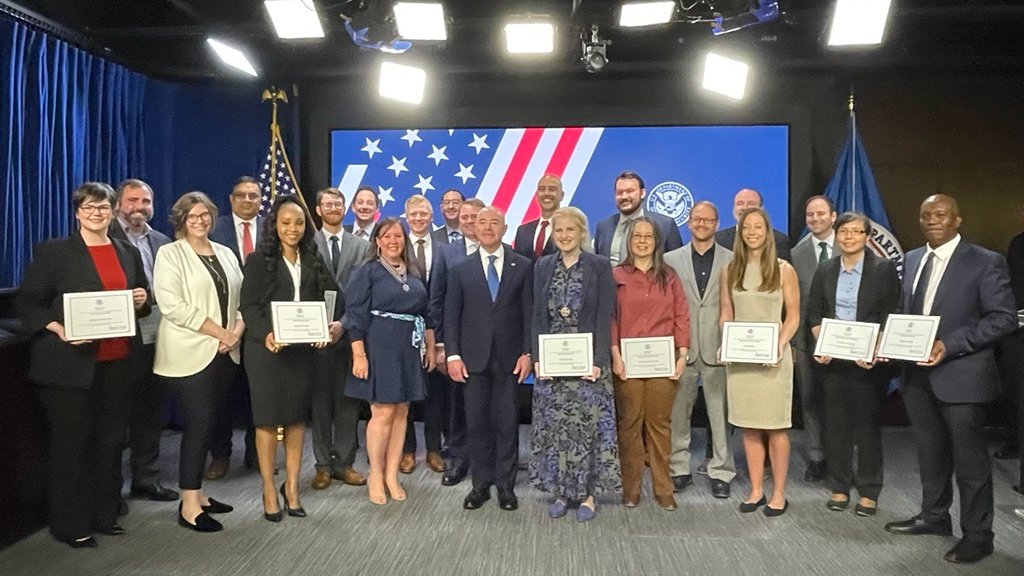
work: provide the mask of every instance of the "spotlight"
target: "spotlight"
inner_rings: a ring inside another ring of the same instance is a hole
[[[213,38],[207,38],[207,42],[224,63],[254,77],[258,76],[256,71],[245,54],[240,50],[223,42]]]
[[[381,64],[379,86],[379,96],[412,104],[421,104],[423,97],[426,75],[426,71],[420,68],[392,63],[386,61]]]
[[[635,27],[659,24],[670,22],[675,9],[675,1],[656,1],[654,2],[628,2],[623,4],[621,8],[619,25],[623,27]]]
[[[447,37],[443,5],[439,3],[405,2],[397,2],[393,8],[398,34],[405,40],[446,41]]]
[[[584,64],[585,69],[591,73],[595,73],[599,72],[608,64],[607,51],[607,46],[611,44],[611,40],[603,39],[599,36],[599,29],[597,25],[592,25],[588,32],[585,30],[582,34],[582,55],[581,60]]]
[[[278,37],[284,39],[313,38],[324,38],[324,32],[315,5],[311,0],[265,0],[264,4],[273,24]]]
[[[873,45],[881,43],[882,38],[890,7],[891,0],[837,0],[833,16],[828,43],[830,46]]]
[[[728,58],[711,52],[706,56],[703,80],[703,88],[737,100],[741,100],[744,96],[747,77],[749,67],[746,63]]]
[[[534,22],[508,22],[504,28],[506,38],[507,52],[514,54],[521,54],[525,53],[536,54],[553,52],[554,46],[554,34],[555,28],[553,24],[549,22],[532,21]]]

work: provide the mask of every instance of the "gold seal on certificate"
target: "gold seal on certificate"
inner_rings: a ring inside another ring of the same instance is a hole
[[[579,333],[575,334],[542,334],[538,336],[539,342],[538,359],[539,367],[538,376],[542,378],[561,377],[577,377],[588,376],[592,374],[594,362],[593,355],[593,337],[591,333]]]
[[[329,335],[325,301],[281,301],[271,303],[274,338],[278,343],[287,344],[315,343],[331,340]]]
[[[879,329],[879,324],[840,320],[824,318],[820,327],[816,346],[814,352],[814,356],[828,356],[833,358],[854,361],[859,359],[870,364],[874,359],[874,355]]]
[[[721,361],[729,363],[777,364],[778,360],[779,323],[773,322],[724,322],[722,332]]]
[[[626,378],[654,378],[671,377],[675,371],[675,342],[672,336],[660,337],[626,338],[620,339],[620,347],[625,367]]]
[[[881,340],[878,356],[884,358],[923,362],[929,359],[941,317],[933,316],[891,314],[888,318]]]
[[[136,333],[135,311],[131,289],[120,291],[106,291],[67,293],[63,295],[63,303],[65,338],[70,341],[83,340],[93,340],[123,337],[133,337]]]

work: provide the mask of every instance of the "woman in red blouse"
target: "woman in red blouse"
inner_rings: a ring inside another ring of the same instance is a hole
[[[669,465],[671,450],[671,415],[676,389],[685,366],[690,337],[688,305],[676,271],[664,264],[659,229],[650,218],[640,217],[630,223],[626,230],[627,258],[612,270],[617,289],[615,314],[612,322],[611,349],[623,485],[623,502],[626,507],[635,507],[639,504],[645,456],[644,435],[647,442],[654,495],[657,503],[667,511],[676,510]],[[676,356],[672,376],[652,377],[628,377],[620,338],[672,337]]]
[[[50,534],[74,548],[96,547],[95,533],[113,536],[124,534],[125,530],[116,524],[121,480],[112,472],[120,463],[122,443],[126,429],[131,385],[139,379],[142,341],[137,323],[134,337],[69,341],[65,333],[63,295],[68,293],[130,290],[137,317],[149,315],[148,287],[139,251],[128,243],[108,237],[115,199],[114,192],[108,184],[87,182],[71,195],[79,230],[67,238],[47,242],[39,245],[19,292],[17,307],[24,331],[32,336],[29,376],[37,384],[49,426],[48,474]]]

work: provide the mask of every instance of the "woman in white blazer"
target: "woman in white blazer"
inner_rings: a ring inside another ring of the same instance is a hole
[[[166,378],[184,413],[184,427],[180,448],[179,483],[182,493],[178,522],[182,526],[200,532],[216,532],[223,526],[209,515],[230,512],[232,507],[204,495],[201,489],[206,457],[218,414],[223,410],[230,384],[230,362],[240,363],[239,344],[245,326],[238,310],[242,273],[235,257],[228,247],[209,241],[208,235],[217,216],[217,208],[203,192],[188,192],[172,205],[170,220],[178,240],[158,250],[154,266],[154,294],[163,314],[157,333],[154,373]]]

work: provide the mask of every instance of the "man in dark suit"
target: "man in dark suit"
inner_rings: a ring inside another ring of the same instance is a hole
[[[453,188],[448,190],[441,196],[440,207],[439,207],[445,222],[444,226],[433,231],[432,236],[437,240],[439,244],[447,244],[455,242],[461,239],[463,235],[460,229],[459,215],[462,204],[465,200],[465,198],[461,191]]]
[[[209,236],[211,241],[224,245],[231,249],[243,267],[248,257],[257,247],[262,233],[263,217],[258,215],[261,204],[261,192],[258,182],[250,176],[242,176],[234,183],[229,199],[232,213],[218,217]],[[248,382],[244,369],[239,367],[235,370],[231,392],[213,434],[210,451],[212,459],[204,477],[209,480],[219,479],[227,473],[232,450],[233,412],[237,412],[246,429],[245,438],[244,466],[251,469],[256,468],[255,434],[252,421]]]
[[[992,522],[994,513],[992,473],[984,430],[985,405],[998,397],[998,371],[993,352],[993,345],[1016,328],[1016,316],[1005,257],[962,240],[958,232],[962,220],[955,199],[939,194],[928,197],[921,206],[919,222],[928,245],[908,252],[903,280],[903,309],[909,313],[941,317],[929,360],[906,366],[902,393],[918,449],[922,489],[921,512],[909,520],[889,523],[884,528],[893,533],[951,535],[952,478],[955,473],[960,496],[960,523],[963,533],[961,541],[945,555],[945,560],[956,563],[976,562],[993,552]]]
[[[626,248],[625,230],[631,220],[644,216],[651,218],[659,228],[662,238],[662,250],[666,253],[681,247],[682,242],[678,227],[673,219],[655,212],[646,213],[643,207],[643,201],[646,196],[646,191],[643,179],[634,172],[626,171],[617,176],[615,183],[615,196],[618,212],[597,223],[594,239],[594,251],[598,254],[609,257],[614,265],[625,258]]]
[[[538,182],[535,194],[535,199],[541,210],[541,217],[522,224],[518,227],[513,245],[515,251],[533,261],[544,255],[552,254],[557,251],[552,239],[550,221],[553,212],[559,208],[564,196],[561,179],[553,174],[544,174]]]
[[[1020,458],[1020,449],[1024,444],[1024,328],[1018,328],[1015,332],[1003,339],[997,349],[1003,381],[1004,394],[1009,404],[1009,426],[1012,437],[1005,446],[995,452],[994,456],[999,459]],[[1024,233],[1020,233],[1012,239],[1007,251],[1007,257],[1011,284],[1017,311],[1024,309]],[[1024,459],[1020,459],[1019,483],[1013,487],[1020,493],[1024,493]]]
[[[527,378],[531,369],[530,320],[532,313],[532,267],[530,261],[500,241],[508,228],[500,210],[489,206],[478,213],[476,229],[481,249],[451,269],[445,302],[445,342],[448,372],[455,382],[465,382],[464,392],[473,488],[464,501],[464,509],[478,509],[490,496],[490,486],[497,486],[499,506],[504,510],[514,510],[519,506],[514,491],[518,454],[518,421],[516,407],[516,385]]]
[[[379,200],[377,194],[371,186],[359,186],[353,197],[351,209],[355,217],[354,224],[345,225],[344,229],[357,237],[367,241],[371,241],[379,212]]]
[[[432,267],[432,281],[430,285],[430,314],[435,324],[436,360],[437,372],[448,377],[450,406],[447,454],[447,461],[441,483],[446,486],[458,485],[465,478],[469,468],[469,457],[467,452],[466,421],[464,399],[464,384],[452,381],[448,376],[444,340],[444,307],[450,270],[477,251],[479,244],[476,234],[475,224],[478,214],[484,207],[484,203],[476,198],[470,198],[460,205],[459,226],[463,237],[455,242],[440,247],[437,254],[437,260]]]
[[[150,315],[139,320],[143,345],[144,371],[131,390],[131,407],[128,423],[128,444],[130,449],[131,497],[159,501],[173,501],[178,499],[179,493],[160,484],[159,456],[160,440],[164,426],[163,411],[167,391],[164,379],[153,376],[152,369],[155,352],[155,336],[160,317],[158,306],[154,304]],[[158,249],[172,241],[169,237],[148,225],[153,216],[153,192],[148,184],[139,179],[128,179],[120,184],[117,190],[116,218],[111,221],[109,236],[128,242],[139,250],[146,279],[151,287],[153,279],[153,267]]]
[[[344,333],[339,341],[317,351],[317,376],[313,390],[311,416],[312,446],[316,464],[316,473],[311,485],[315,489],[326,489],[334,479],[353,486],[366,485],[366,478],[353,468],[358,445],[358,425],[361,402],[343,394],[346,377],[351,369],[351,343]],[[322,221],[322,228],[314,237],[320,256],[343,293],[351,271],[364,263],[370,250],[370,244],[343,230],[341,224],[345,211],[345,198],[337,188],[328,188],[317,192],[316,211]]]
[[[748,208],[763,207],[763,198],[758,191],[751,189],[742,189],[734,196],[733,215],[737,222],[741,213]],[[791,244],[788,236],[777,229],[773,229],[777,255],[784,260],[791,263]],[[736,225],[722,230],[716,233],[716,241],[729,250],[733,249],[736,236]]]

